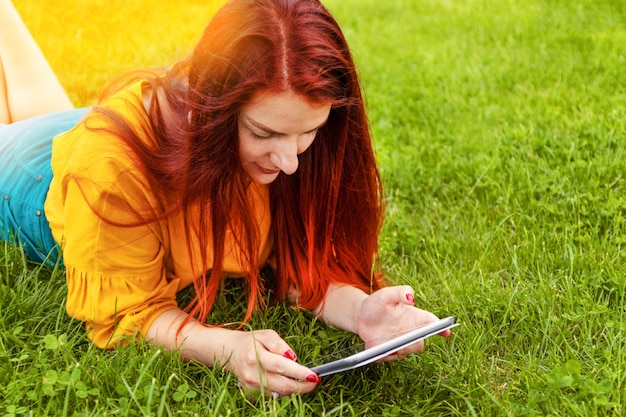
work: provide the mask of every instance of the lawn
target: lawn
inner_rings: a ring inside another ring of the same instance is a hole
[[[235,378],[220,370],[183,362],[176,355],[141,343],[111,352],[97,350],[86,341],[82,325],[65,316],[63,270],[26,264],[19,249],[0,244],[0,414],[11,416],[167,416],[172,415],[361,416],[618,416],[626,412],[626,250],[626,76],[626,5],[620,0],[327,0],[352,46],[362,78],[388,203],[385,227],[380,238],[382,261],[390,282],[414,285],[418,305],[441,316],[455,315],[461,324],[450,339],[429,338],[424,352],[397,363],[373,365],[328,378],[309,395],[252,403],[237,388]],[[14,0],[77,107],[91,104],[104,84],[120,72],[137,67],[167,64],[190,50],[218,1]],[[310,315],[282,306],[254,315],[250,328],[274,327],[295,349],[304,364],[350,346],[355,338],[312,320]],[[217,318],[239,318],[246,304],[234,283],[219,300]]]

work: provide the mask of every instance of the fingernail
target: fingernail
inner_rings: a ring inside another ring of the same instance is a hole
[[[318,383],[322,380],[316,375],[312,374],[307,376],[306,377],[306,381],[314,383]]]
[[[414,304],[415,303],[414,296],[412,294],[408,293],[406,294],[406,298],[410,303]]]
[[[318,377],[317,385],[321,384],[322,380],[322,377]]]
[[[296,354],[291,350],[289,349],[282,355],[285,357],[293,361],[295,361],[297,358]]]

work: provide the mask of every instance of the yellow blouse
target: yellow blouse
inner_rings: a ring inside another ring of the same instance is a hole
[[[176,293],[193,282],[201,268],[201,251],[205,250],[209,263],[213,255],[213,247],[200,248],[192,217],[190,231],[191,252],[195,265],[191,264],[181,211],[160,221],[145,225],[128,227],[124,226],[137,220],[135,213],[159,213],[162,208],[143,173],[134,162],[130,149],[118,138],[108,132],[88,130],[81,122],[76,127],[54,139],[52,157],[53,178],[46,202],[45,209],[53,235],[62,247],[68,288],[67,311],[69,315],[86,322],[89,338],[99,347],[113,346],[124,335],[145,334],[154,319],[165,311],[177,307]],[[267,187],[252,185],[248,191],[262,238],[259,265],[266,261],[271,250],[269,200]],[[137,84],[106,101],[104,105],[115,110],[138,126],[140,117],[146,118],[141,98],[141,85]],[[224,270],[231,275],[242,275],[245,269],[239,262],[241,251],[232,235],[226,235]],[[88,126],[104,127],[105,121],[87,116]],[[143,138],[150,144],[151,138],[149,134]]]

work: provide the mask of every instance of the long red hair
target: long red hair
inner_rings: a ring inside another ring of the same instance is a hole
[[[231,229],[243,251],[249,299],[245,321],[249,318],[265,287],[258,269],[260,237],[248,194],[251,180],[239,160],[237,122],[240,110],[256,92],[265,90],[280,91],[290,89],[313,102],[332,103],[328,121],[319,131],[311,147],[299,156],[299,171],[289,176],[281,173],[269,189],[276,272],[272,293],[281,299],[296,289],[298,307],[313,309],[322,303],[330,283],[353,285],[369,292],[382,286],[382,277],[377,268],[377,241],[382,221],[383,194],[357,72],[345,39],[336,21],[318,0],[231,0],[222,7],[210,22],[191,56],[162,74],[146,77],[154,92],[149,111],[150,129],[155,134],[156,146],[144,144],[120,117],[102,108],[97,109],[112,121],[118,133],[135,152],[155,191],[165,202],[163,216],[183,208],[187,225],[198,224],[198,237],[202,248],[210,241],[214,249],[213,259],[201,259],[205,268],[195,281],[196,296],[188,308],[191,315],[205,321],[211,309],[223,278],[224,245],[226,232]]]

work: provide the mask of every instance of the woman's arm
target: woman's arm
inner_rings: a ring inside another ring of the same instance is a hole
[[[358,334],[358,324],[362,304],[367,297],[366,293],[354,287],[347,285],[330,284],[323,304],[316,308],[313,312],[321,318],[324,322],[353,333]]]
[[[399,286],[387,287],[368,295],[360,289],[351,286],[331,284],[323,304],[314,311],[325,322],[359,335],[368,348],[400,334],[435,321],[438,319],[434,314],[414,307],[414,290],[409,286]],[[423,350],[424,342],[419,342],[399,352],[395,359]],[[446,330],[440,334],[445,337],[450,336],[450,331]]]
[[[276,392],[284,396],[290,395],[297,392],[306,393],[314,389],[320,380],[313,371],[295,362],[296,356],[287,343],[274,330],[241,331],[225,329],[220,327],[208,327],[193,319],[187,321],[180,331],[177,332],[187,316],[181,309],[171,309],[159,315],[152,323],[145,336],[146,340],[155,345],[161,345],[170,350],[179,349],[182,357],[187,360],[197,360],[209,366],[223,366],[236,375],[243,388],[257,391]]]

